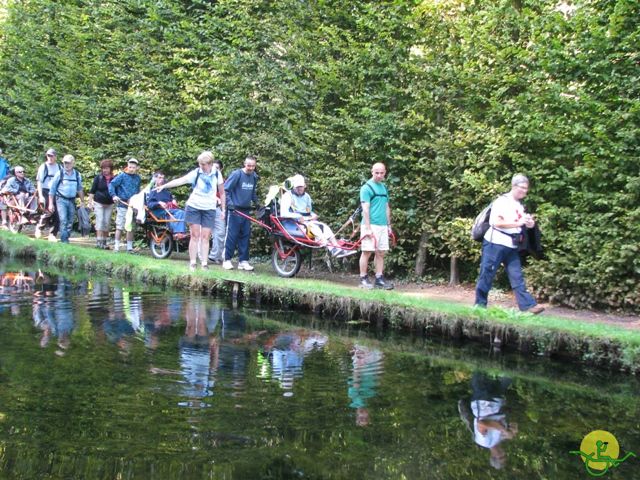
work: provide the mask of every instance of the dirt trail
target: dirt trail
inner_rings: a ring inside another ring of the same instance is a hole
[[[395,290],[413,296],[473,306],[475,296],[474,285],[464,285],[456,286],[410,283],[396,283]],[[547,303],[543,303],[546,309],[541,315],[551,315],[572,320],[594,323],[609,324],[631,329],[640,329],[640,316],[634,315],[619,314],[588,310],[577,310]],[[342,283],[354,287],[358,287],[358,276],[346,274],[334,274],[315,272],[311,273],[302,271],[300,277],[313,278]],[[489,299],[490,305],[497,305],[507,308],[518,308],[512,292],[491,291]]]
[[[396,282],[396,291],[419,297],[450,302],[460,303],[466,305],[474,305],[474,285],[465,285],[455,286]],[[620,314],[588,310],[577,310],[550,304],[543,304],[546,309],[541,315],[551,315],[572,320],[595,323],[615,325],[625,328],[640,330],[640,316]],[[330,273],[326,269],[309,271],[304,265],[298,276],[300,278],[310,278],[339,283],[353,287],[357,287],[359,282],[358,276],[341,272]],[[516,308],[516,302],[511,292],[503,292],[492,290],[489,299],[490,305],[497,305],[507,308]],[[95,245],[95,240],[86,238],[71,238],[72,243],[89,247]],[[262,273],[274,273],[270,265],[256,265],[258,271]],[[174,255],[167,261],[186,262],[186,257],[181,255]],[[150,254],[148,248],[141,252],[142,255]],[[222,268],[217,265],[212,268]]]

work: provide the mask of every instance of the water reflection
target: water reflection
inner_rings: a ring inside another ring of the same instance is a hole
[[[352,375],[348,381],[348,394],[351,401],[350,408],[356,409],[356,425],[361,426],[367,426],[370,422],[370,415],[368,405],[369,400],[376,396],[376,391],[381,374],[383,370],[383,355],[382,351],[371,347],[355,344],[352,349]]]
[[[192,294],[183,295],[141,287],[115,285],[106,281],[69,279],[20,268],[0,280],[0,478],[439,478],[573,478],[584,469],[580,459],[561,453],[577,449],[584,435],[595,428],[609,428],[628,451],[639,445],[640,391],[635,380],[606,375],[606,393],[592,370],[587,376],[564,368],[559,375],[544,375],[541,370],[507,367],[476,357],[448,357],[430,343],[428,355],[420,339],[380,341],[353,326],[297,315],[239,309]],[[609,474],[612,479],[629,477],[630,461]],[[509,372],[496,377],[485,372]]]
[[[74,310],[72,303],[73,286],[67,279],[60,277],[54,281],[40,271],[35,275],[36,279],[33,293],[32,314],[34,326],[41,331],[39,343],[43,349],[48,346],[52,337],[57,339],[57,348],[55,354],[62,357],[70,346],[72,333],[75,327]]]
[[[505,412],[507,391],[512,382],[511,378],[503,377],[491,377],[485,373],[475,372],[471,380],[472,394],[470,401],[463,399],[458,402],[458,407],[461,418],[473,436],[473,440],[478,446],[488,449],[490,454],[489,462],[492,467],[499,470],[506,466],[507,456],[502,441],[512,439],[518,434],[518,427],[516,423],[509,423]]]
[[[283,396],[288,397],[293,396],[294,380],[302,376],[304,357],[314,351],[321,350],[327,342],[327,336],[315,331],[297,330],[282,332],[271,336],[264,341],[262,350],[259,355],[260,373],[260,378],[277,382],[284,391]]]
[[[218,367],[220,346],[217,328],[222,319],[221,308],[210,308],[202,299],[198,300],[193,299],[185,305],[184,314],[186,322],[185,331],[179,343],[181,371],[185,380],[183,388],[183,394],[190,399],[190,402],[212,395],[215,382],[215,373]]]

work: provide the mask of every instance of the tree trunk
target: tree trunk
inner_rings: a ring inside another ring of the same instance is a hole
[[[415,276],[420,277],[424,274],[427,252],[427,243],[429,238],[429,234],[427,231],[423,231],[419,242],[416,260],[415,267]]]
[[[450,259],[450,280],[449,284],[452,285],[459,285],[460,281],[459,277],[458,258],[455,256],[451,256]]]

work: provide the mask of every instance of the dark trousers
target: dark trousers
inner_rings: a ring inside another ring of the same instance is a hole
[[[487,306],[488,296],[495,276],[500,265],[504,264],[511,286],[515,294],[519,309],[523,311],[535,306],[537,302],[527,290],[522,270],[519,253],[517,248],[511,248],[493,243],[483,240],[480,274],[476,286],[476,297],[475,301],[476,305],[483,306]]]
[[[37,225],[37,229],[43,229],[45,226],[50,225],[52,226],[50,233],[55,236],[59,233],[60,222],[58,212],[56,206],[56,202],[54,202],[54,207],[53,212],[49,212],[47,208],[49,200],[49,189],[44,189],[42,189],[45,200],[44,212],[41,216]]]
[[[237,247],[238,253],[239,261],[249,261],[249,247],[251,228],[251,221],[230,211],[227,216],[227,220],[225,240],[224,255],[224,260],[232,260]]]

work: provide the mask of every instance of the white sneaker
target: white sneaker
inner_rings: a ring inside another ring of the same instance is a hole
[[[48,239],[48,241],[53,242],[57,242],[58,240],[56,236],[52,234],[49,234]]]
[[[42,233],[40,228],[36,227],[34,233],[34,237],[38,239],[42,237]]]
[[[248,261],[243,261],[238,264],[238,268],[239,270],[252,271],[254,270],[254,267],[250,265]]]
[[[224,261],[222,264],[222,268],[226,270],[230,270],[234,268],[234,267],[231,261]],[[239,267],[237,268],[240,268],[240,264]]]

